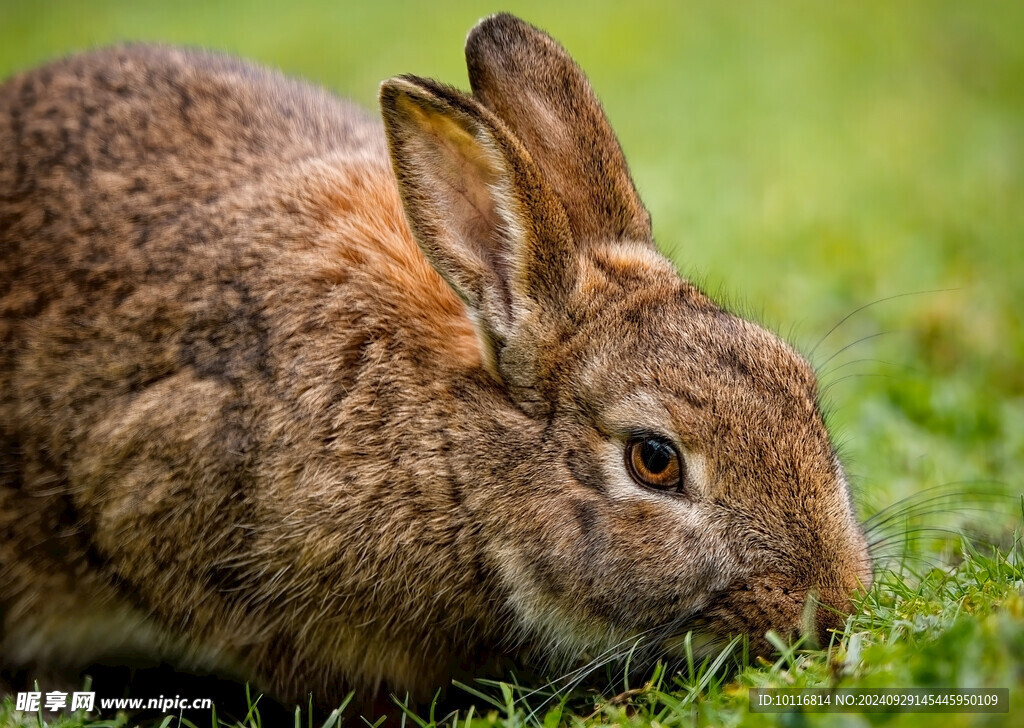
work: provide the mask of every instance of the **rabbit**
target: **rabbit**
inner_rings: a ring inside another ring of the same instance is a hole
[[[426,701],[455,677],[489,674],[514,660],[552,670],[637,644],[666,659],[682,654],[687,633],[702,655],[746,634],[754,651],[770,651],[766,631],[827,642],[871,582],[871,562],[847,481],[820,412],[815,371],[795,349],[767,330],[718,306],[659,252],[620,146],[585,74],[555,39],[510,14],[480,20],[465,43],[471,93],[408,74],[381,83],[382,122],[318,88],[242,61],[200,50],[135,44],[93,51],[14,76],[0,88],[0,321],[0,666],[12,670],[149,658],[246,680],[282,700],[334,705],[351,691],[365,704],[389,693]]]

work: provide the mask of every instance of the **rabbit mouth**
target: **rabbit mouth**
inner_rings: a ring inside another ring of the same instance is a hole
[[[777,577],[765,576],[741,582],[716,594],[697,619],[681,626],[678,632],[664,641],[666,653],[701,658],[712,656],[745,639],[749,655],[770,658],[777,650],[777,639],[769,640],[768,634],[773,633],[784,642],[801,639],[806,647],[828,647],[836,632],[842,632],[847,616],[853,609],[849,591],[838,587],[791,587]]]

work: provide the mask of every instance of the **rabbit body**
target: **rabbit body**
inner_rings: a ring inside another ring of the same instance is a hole
[[[197,51],[133,45],[88,53],[17,76],[0,87],[0,566],[0,668],[154,656],[249,679],[283,699],[335,704],[349,689],[430,695],[454,675],[478,675],[511,655],[567,662],[642,637],[665,652],[689,629],[713,646],[730,634],[800,631],[810,596],[822,602],[813,632],[840,625],[851,592],[871,579],[864,542],[817,406],[813,372],[797,354],[765,330],[723,311],[677,274],[656,250],[619,149],[583,74],[550,37],[503,14],[478,25],[467,49],[473,97],[413,76],[391,80],[381,88],[385,125],[318,89],[236,60]],[[670,440],[686,467],[678,492],[660,492],[631,479],[623,449],[652,431]]]

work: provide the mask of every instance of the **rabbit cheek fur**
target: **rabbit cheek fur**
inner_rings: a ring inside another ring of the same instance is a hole
[[[286,701],[310,692],[327,707],[353,688],[365,698],[382,689],[426,698],[453,676],[497,669],[505,657],[567,662],[643,637],[654,653],[673,652],[688,629],[709,649],[731,634],[748,633],[761,648],[765,630],[826,636],[850,608],[850,594],[870,582],[870,565],[844,480],[817,408],[814,372],[771,333],[720,310],[658,254],[622,153],[584,74],[550,37],[509,15],[497,15],[476,26],[466,43],[472,95],[411,75],[384,82],[380,94],[385,128],[318,90],[234,60],[166,48],[126,47],[74,58],[9,80],[0,91],[0,240],[2,244],[0,388],[0,651],[5,667],[153,655],[255,681]],[[667,437],[684,458],[682,492],[658,492],[636,484],[627,471],[624,448],[640,432]]]

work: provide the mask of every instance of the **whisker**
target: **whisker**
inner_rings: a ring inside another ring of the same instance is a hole
[[[613,645],[588,662],[556,678],[550,679],[544,684],[516,698],[517,702],[524,702],[537,695],[549,690],[553,691],[540,704],[529,711],[531,715],[535,714],[552,700],[563,694],[571,693],[586,679],[602,667],[613,663],[625,657],[650,634],[658,628],[653,627],[638,634],[625,639]],[[623,646],[631,645],[629,650],[623,651]],[[565,683],[564,687],[559,687],[559,683]]]
[[[922,578],[922,573],[911,566],[924,564],[929,570],[937,567],[942,568],[946,563],[939,554],[929,554],[904,550],[898,554],[894,554],[888,561],[893,565],[882,575],[882,583],[892,585],[898,581],[907,586],[906,579],[907,573],[918,579]]]
[[[1005,487],[1005,484],[995,481],[973,480],[964,480],[945,483],[914,492],[886,506],[865,520],[863,525],[868,526],[882,516],[889,517],[894,509],[900,508],[918,499],[922,499],[921,503],[948,497],[984,497],[996,495],[1002,497],[1009,495],[1002,493],[993,493],[992,486]],[[990,490],[981,490],[981,486],[987,486]]]
[[[892,374],[884,373],[854,373],[839,378],[825,384],[820,390],[820,394],[823,396],[827,394],[834,386],[845,380],[857,378],[889,378],[893,376]]]
[[[818,377],[823,381],[829,376],[841,369],[859,363],[870,363],[879,364],[898,369],[902,369],[909,372],[919,371],[914,368],[905,364],[901,364],[873,358],[861,358],[851,360],[837,365],[828,370],[818,371]]]
[[[901,524],[933,516],[946,515],[955,515],[982,514],[994,515],[997,511],[990,506],[976,505],[958,505],[954,507],[942,507],[934,503],[922,503],[910,507],[902,513],[893,514],[886,519],[876,523],[865,529],[865,534],[872,537],[876,536],[898,535]]]
[[[814,346],[808,354],[808,359],[812,358],[817,349],[839,328],[852,317],[861,312],[876,305],[897,299],[907,297],[929,294],[949,292],[959,290],[955,288],[937,289],[902,293],[889,296],[864,304],[847,314],[828,330],[825,334]]]
[[[929,540],[939,540],[950,537],[961,538],[965,536],[963,532],[957,529],[932,526],[925,526],[918,528],[910,529],[904,533],[896,534],[868,543],[868,549],[875,555],[874,549],[879,548],[888,543],[894,546],[903,546]]]
[[[823,367],[833,360],[843,352],[853,347],[869,340],[883,336],[902,332],[895,330],[891,331],[882,331],[867,335],[856,340],[839,349],[821,363],[817,368]]]
[[[873,572],[876,580],[897,569],[893,567],[898,565],[900,574],[907,569],[908,564],[913,564],[923,566],[929,571],[937,568],[941,568],[944,562],[939,554],[913,554],[904,552],[898,554],[884,555],[876,560],[876,568]],[[913,571],[917,577],[921,575]]]
[[[915,504],[909,504],[900,511],[889,514],[883,519],[863,524],[865,534],[871,538],[896,532],[903,526],[922,519],[941,516],[967,516],[971,514],[981,514],[998,515],[1000,511],[996,506],[1003,502],[1008,502],[1009,497],[993,494],[989,496],[978,497],[966,503],[949,504],[947,498],[935,498]]]

